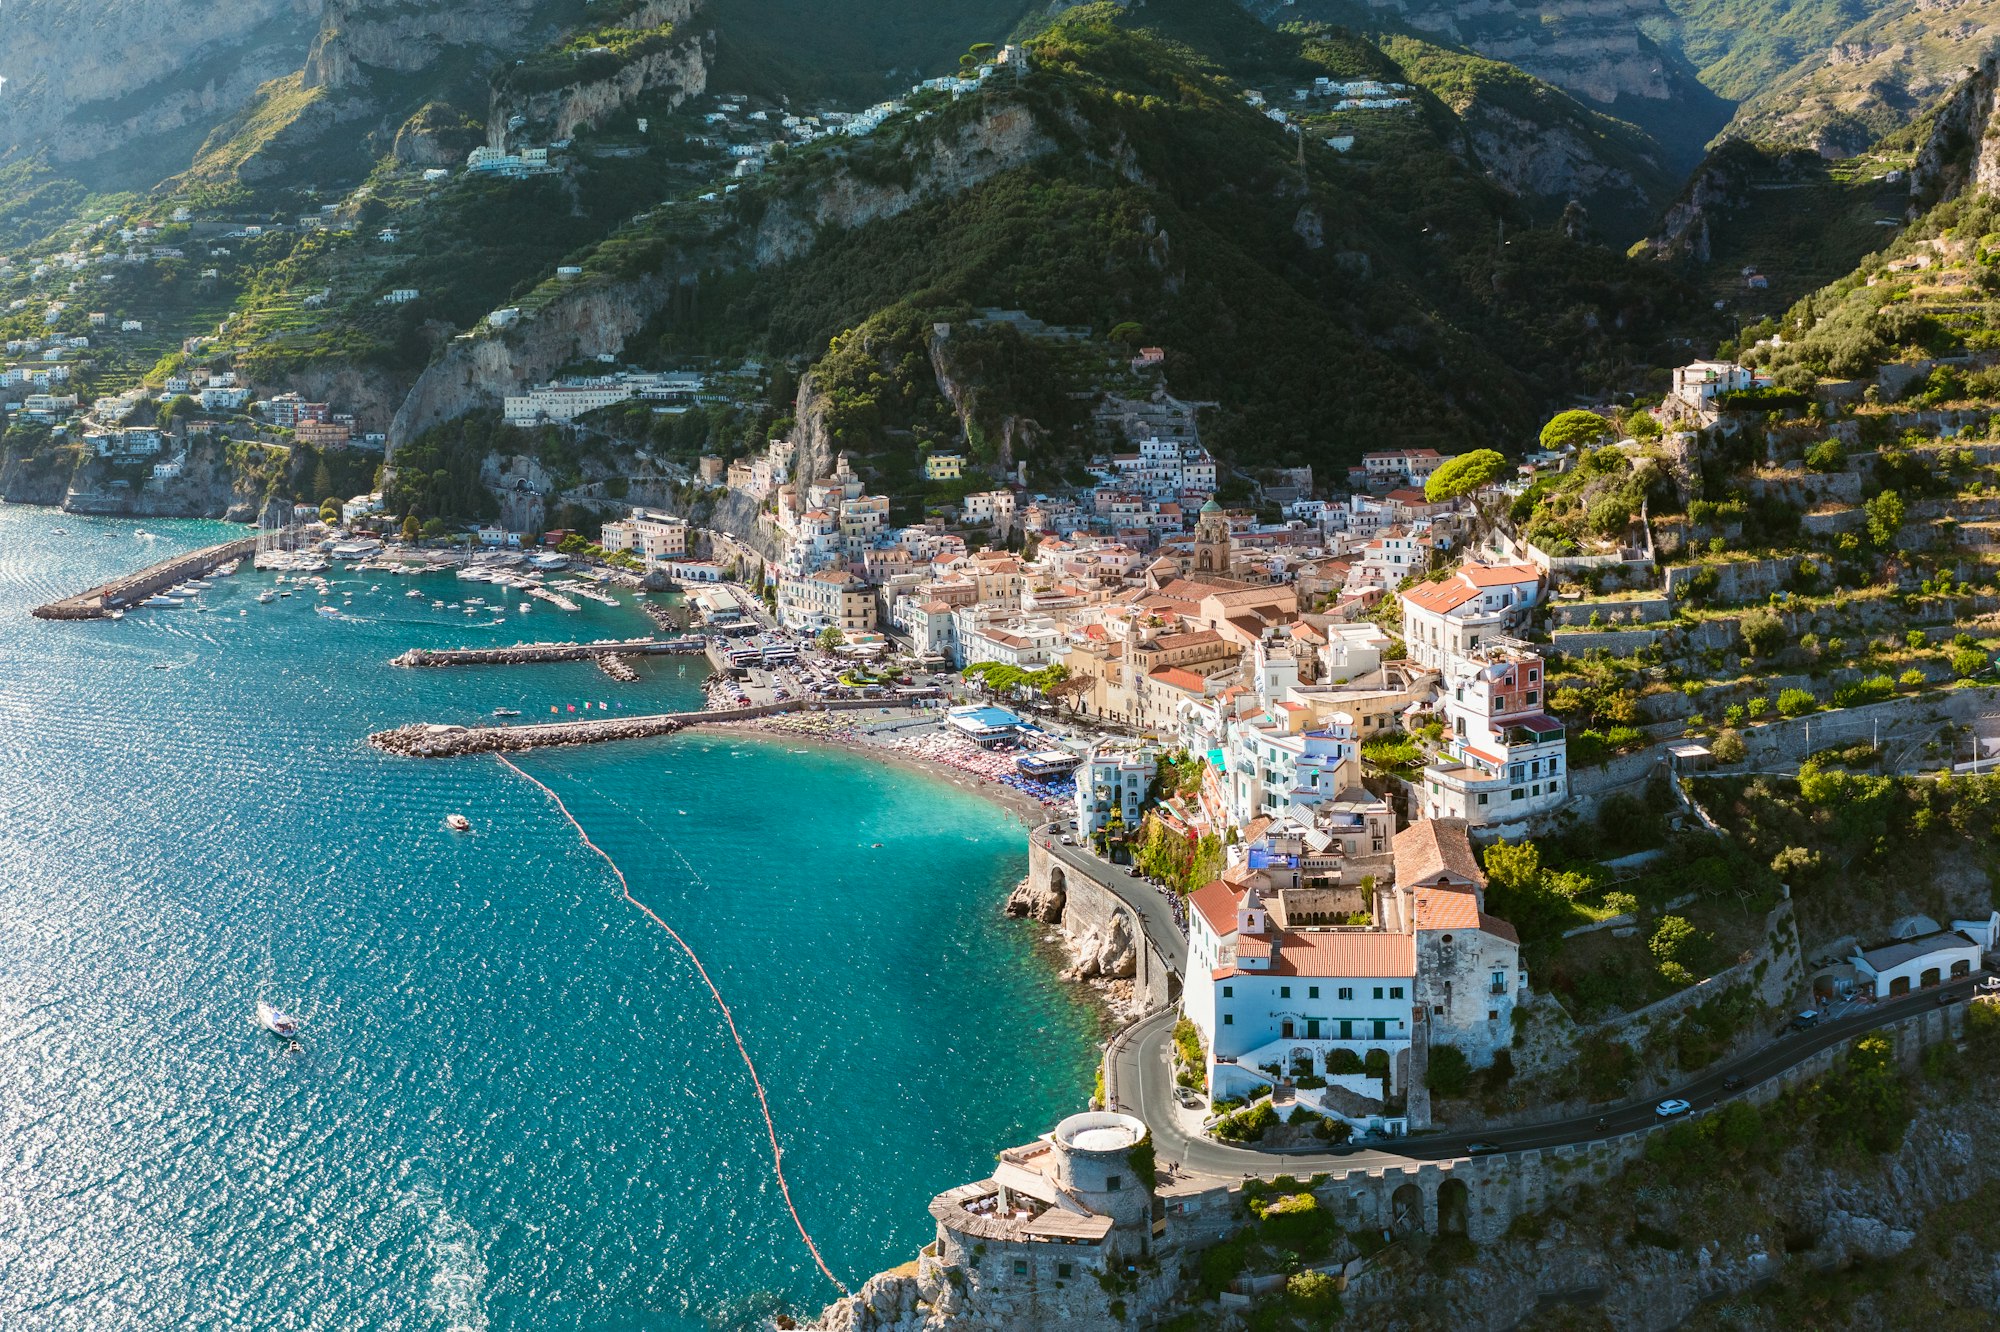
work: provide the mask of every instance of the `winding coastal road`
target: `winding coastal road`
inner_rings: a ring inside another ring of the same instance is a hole
[[[1869,1031],[1945,1004],[1966,1002],[1985,972],[1862,1008],[1802,1031],[1787,1029],[1765,1047],[1710,1068],[1657,1097],[1575,1117],[1491,1130],[1429,1134],[1359,1146],[1342,1151],[1272,1150],[1232,1146],[1190,1132],[1175,1101],[1171,1057],[1175,1009],[1150,1014],[1114,1038],[1108,1058],[1107,1087],[1114,1108],[1137,1115],[1153,1129],[1159,1160],[1187,1173],[1232,1178],[1353,1170],[1469,1156],[1476,1143],[1481,1154],[1580,1145],[1640,1130],[1658,1122],[1655,1105],[1670,1097],[1689,1101],[1694,1113],[1725,1103],[1812,1057]],[[1132,876],[1082,846],[1063,846],[1057,825],[1047,825],[1032,834],[1066,870],[1093,880],[1134,910],[1153,945],[1184,978],[1188,945],[1164,894],[1145,878]]]
[[[1158,1156],[1189,1172],[1234,1177],[1345,1170],[1468,1156],[1472,1146],[1510,1151],[1577,1145],[1630,1133],[1658,1122],[1654,1107],[1668,1097],[1685,1099],[1696,1112],[1736,1099],[1763,1082],[1821,1052],[1874,1029],[1927,1010],[1969,999],[1980,977],[1973,976],[1862,1009],[1856,1013],[1800,1031],[1788,1030],[1771,1044],[1732,1061],[1716,1065],[1657,1097],[1586,1115],[1509,1128],[1423,1135],[1394,1141],[1394,1146],[1365,1146],[1344,1152],[1274,1151],[1230,1146],[1188,1133],[1176,1111],[1171,1063],[1173,1010],[1165,1010],[1145,1018],[1122,1038],[1112,1057],[1116,1108],[1135,1114],[1153,1128]]]
[[[1147,879],[1128,875],[1125,870],[1096,856],[1083,846],[1064,846],[1054,824],[1037,829],[1033,835],[1064,868],[1066,874],[1076,873],[1096,882],[1136,912],[1150,941],[1177,976],[1186,977],[1187,943],[1164,893]]]

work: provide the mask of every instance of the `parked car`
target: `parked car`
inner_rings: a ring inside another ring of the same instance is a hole
[[[1688,1114],[1692,1108],[1689,1101],[1678,1098],[1670,1098],[1659,1103],[1656,1107],[1656,1116],[1663,1118],[1670,1118]]]
[[[1801,1031],[1817,1026],[1821,1018],[1820,1011],[1809,1009],[1797,1013],[1790,1024],[1793,1029]]]

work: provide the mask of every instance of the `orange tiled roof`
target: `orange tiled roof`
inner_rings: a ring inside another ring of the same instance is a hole
[[[1235,932],[1237,925],[1237,892],[1222,879],[1216,879],[1190,896],[1190,904],[1207,922],[1213,932],[1221,937]]]

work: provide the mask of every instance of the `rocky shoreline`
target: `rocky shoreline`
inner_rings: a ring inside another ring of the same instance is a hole
[[[1003,907],[1006,916],[1034,921],[1053,928],[1049,938],[1060,945],[1069,964],[1060,972],[1062,979],[1088,987],[1113,1026],[1120,1026],[1141,1016],[1133,982],[1137,969],[1139,943],[1128,935],[1121,917],[1106,930],[1092,926],[1077,934],[1065,921],[1065,894],[1053,888],[1036,889],[1032,881],[1024,879],[1010,894]]]

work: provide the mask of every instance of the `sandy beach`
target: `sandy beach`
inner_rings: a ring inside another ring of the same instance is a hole
[[[831,747],[944,779],[1005,809],[1026,827],[1036,827],[1066,812],[1066,805],[1047,806],[1027,792],[947,763],[930,760],[920,753],[888,743],[893,736],[877,736],[843,719],[863,714],[795,713],[746,721],[690,724],[689,729],[756,733],[787,740]],[[887,715],[867,714],[873,724],[902,723],[899,734],[916,735],[920,726],[925,733],[932,732],[938,714],[897,708]]]

